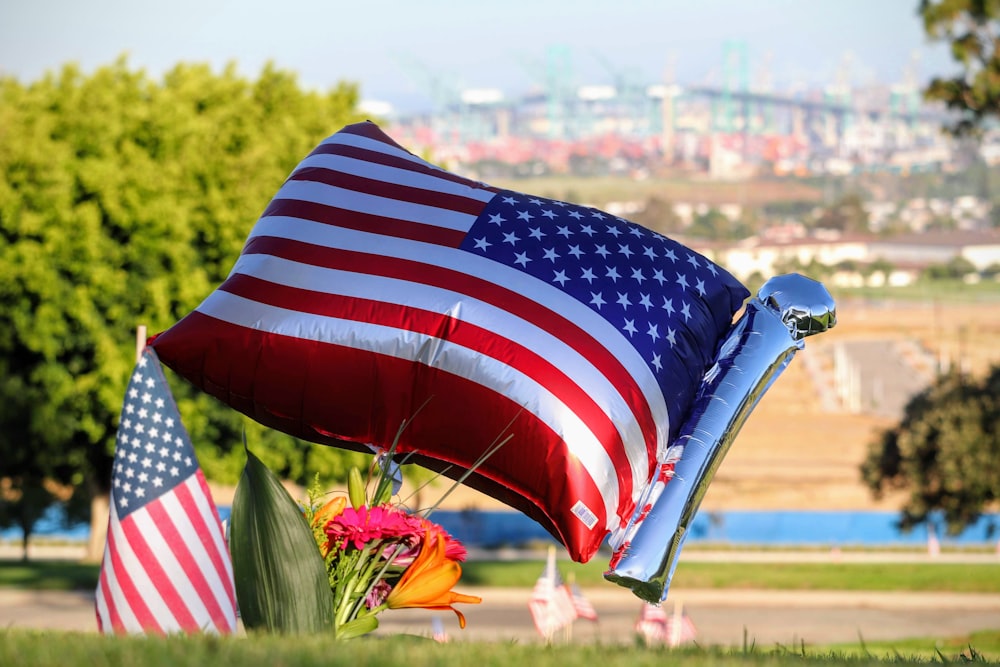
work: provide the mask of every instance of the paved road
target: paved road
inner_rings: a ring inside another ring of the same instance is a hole
[[[976,630],[1000,628],[1000,594],[957,594],[687,590],[673,590],[666,606],[670,610],[675,602],[681,602],[697,628],[699,643],[741,647],[745,637],[759,647],[811,645],[857,641],[860,632],[866,641],[926,637],[959,637]],[[533,627],[527,605],[531,589],[483,589],[460,587],[461,592],[482,596],[482,605],[461,605],[468,621],[466,630],[460,630],[455,616],[449,612],[418,610],[389,611],[382,615],[380,633],[407,633],[430,636],[434,616],[439,617],[452,641],[473,640],[535,642],[541,639]],[[0,590],[0,627],[64,630],[96,632],[92,593]],[[570,630],[573,641],[634,642],[633,628],[642,604],[628,591],[610,584],[583,591],[600,615],[597,624],[579,619]],[[566,641],[570,638],[562,633],[555,641]]]

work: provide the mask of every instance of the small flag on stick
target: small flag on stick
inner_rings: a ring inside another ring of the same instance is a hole
[[[545,570],[536,583],[528,605],[536,628],[546,641],[550,642],[555,632],[573,622],[577,614],[571,594],[563,584],[556,565],[556,554],[554,546],[550,546]]]
[[[118,431],[112,477],[109,527],[96,595],[95,606],[99,631],[107,633],[148,633],[205,632],[228,633],[236,629],[236,606],[231,562],[218,514],[155,352],[148,347],[140,353],[126,393]]]

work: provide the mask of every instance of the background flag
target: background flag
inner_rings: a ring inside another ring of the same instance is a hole
[[[99,630],[106,633],[232,632],[236,626],[236,607],[231,562],[218,514],[156,355],[149,347],[140,356],[128,386],[117,435],[113,473],[108,535],[96,593],[96,612]]]
[[[676,647],[695,640],[697,633],[696,629],[690,618],[679,603],[676,604],[673,613],[669,614],[660,606],[647,603],[643,603],[636,626],[636,632],[640,634],[647,644],[665,644],[671,647]]]
[[[550,641],[556,631],[572,623],[577,616],[572,596],[562,581],[556,565],[555,548],[550,546],[546,567],[536,583],[529,603],[529,607],[535,627],[546,640]]]
[[[596,610],[591,603],[583,594],[579,586],[574,582],[568,585],[577,617],[592,621],[598,621]]]

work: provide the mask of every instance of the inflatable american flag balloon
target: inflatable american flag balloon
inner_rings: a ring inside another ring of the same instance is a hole
[[[389,448],[403,420],[410,420],[399,441],[397,453],[416,452],[415,461],[456,475],[468,469],[497,438],[512,437],[465,482],[533,517],[554,535],[576,561],[590,560],[608,534],[621,530],[668,451],[716,348],[749,293],[731,275],[691,249],[648,229],[596,209],[491,187],[442,170],[406,151],[371,122],[349,125],[320,143],[293,171],[256,223],[229,277],[194,311],[150,342],[164,363],[202,389],[263,424],[308,441],[363,450]]]

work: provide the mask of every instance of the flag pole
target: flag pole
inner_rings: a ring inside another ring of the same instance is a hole
[[[147,335],[147,327],[143,323],[137,326],[136,335],[136,364],[140,361],[141,357],[146,345]]]

